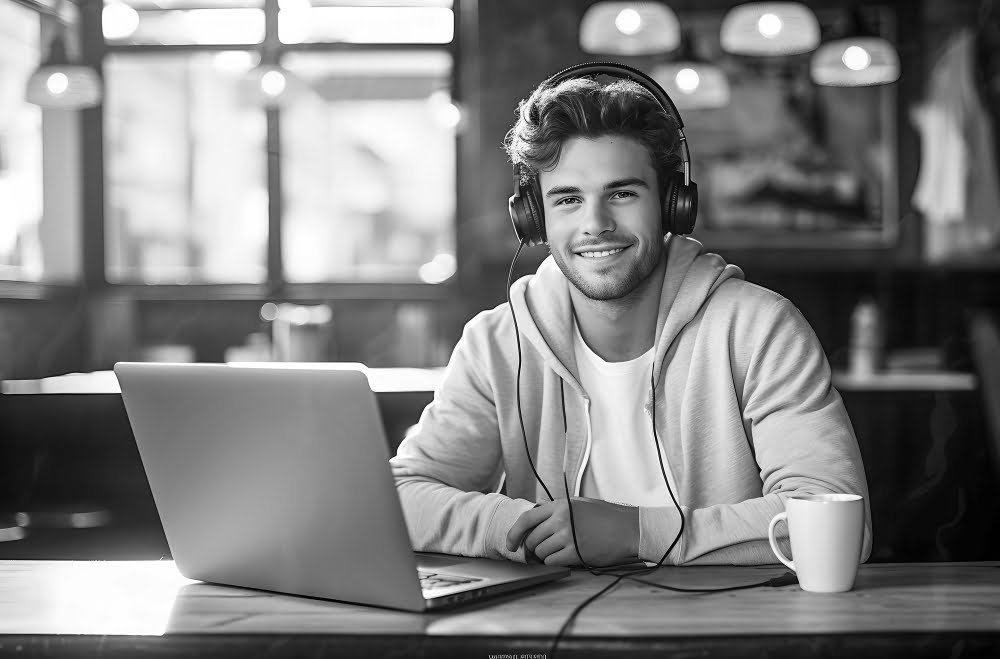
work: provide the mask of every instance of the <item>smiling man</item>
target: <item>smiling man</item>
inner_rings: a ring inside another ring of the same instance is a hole
[[[692,239],[669,232],[669,180],[680,164],[678,126],[646,87],[626,78],[606,84],[589,77],[572,77],[556,83],[543,82],[521,106],[504,144],[524,187],[530,185],[540,219],[539,230],[551,254],[533,274],[512,284],[509,303],[481,313],[468,323],[434,399],[391,463],[414,547],[419,550],[565,565],[611,565],[633,562],[756,564],[777,562],[767,540],[768,524],[789,495],[846,491],[866,497],[865,561],[872,548],[868,490],[858,445],[819,341],[801,314],[782,296],[744,281],[742,272]]]

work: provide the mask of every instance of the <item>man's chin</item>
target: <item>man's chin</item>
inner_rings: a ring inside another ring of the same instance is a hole
[[[561,272],[580,293],[591,300],[600,301],[611,301],[626,298],[638,288],[645,278],[640,273],[641,267],[633,263],[628,266],[621,264],[616,268],[604,274],[583,271],[577,268],[569,266],[559,255],[553,252],[554,259]]]
[[[596,280],[592,277],[586,277],[576,273],[574,277],[569,278],[574,287],[587,298],[597,301],[607,301],[616,300],[626,297],[636,289],[638,282],[633,283],[626,280],[617,279],[611,280]]]

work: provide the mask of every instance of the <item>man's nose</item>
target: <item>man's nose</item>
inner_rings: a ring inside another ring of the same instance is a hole
[[[601,202],[597,202],[587,205],[583,228],[583,232],[587,234],[596,236],[606,232],[613,232],[617,227],[610,209],[606,203]]]

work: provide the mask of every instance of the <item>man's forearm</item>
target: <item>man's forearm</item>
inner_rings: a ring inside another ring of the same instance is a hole
[[[415,550],[525,562],[524,550],[507,551],[505,544],[506,532],[520,514],[534,506],[533,502],[511,498],[495,493],[467,492],[430,479],[409,478],[397,480],[397,488],[412,542]]]

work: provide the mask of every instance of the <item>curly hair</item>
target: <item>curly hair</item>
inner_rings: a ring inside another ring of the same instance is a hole
[[[512,164],[519,168],[522,184],[528,184],[542,171],[552,168],[558,163],[563,143],[571,137],[597,138],[608,135],[623,135],[636,140],[646,148],[657,175],[661,196],[670,172],[676,171],[680,167],[679,140],[676,123],[646,88],[630,79],[618,79],[605,85],[591,78],[572,78],[553,85],[543,81],[528,98],[519,102],[516,121],[504,138],[503,146]]]

